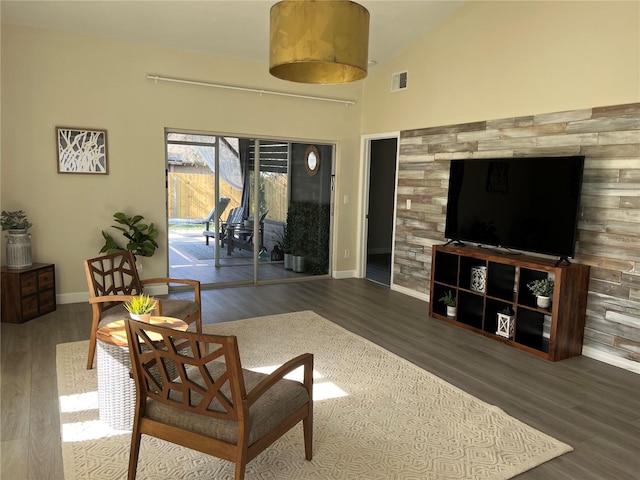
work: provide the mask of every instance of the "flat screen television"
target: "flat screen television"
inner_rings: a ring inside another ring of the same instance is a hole
[[[446,220],[445,237],[453,241],[501,247],[556,256],[562,258],[574,257],[584,160],[584,156],[565,156],[561,157],[541,157],[451,160]]]

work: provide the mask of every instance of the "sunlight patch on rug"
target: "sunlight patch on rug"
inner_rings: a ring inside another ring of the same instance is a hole
[[[478,479],[507,479],[572,450],[569,446],[511,417],[498,408],[485,403],[388,351],[336,325],[312,311],[269,316],[205,326],[204,332],[237,335],[244,369],[271,369],[304,352],[314,353],[314,449],[312,462],[305,461],[301,426],[297,426],[247,465],[246,479],[271,478],[280,480],[327,479]],[[58,392],[61,400],[60,417],[65,478],[69,480],[126,478],[130,437],[129,432],[113,430],[99,420],[96,395],[97,385],[95,370],[86,371],[87,341],[57,345]],[[157,478],[201,478],[232,479],[234,469],[231,463],[143,435],[138,472],[138,480]],[[74,406],[74,399],[82,403]]]

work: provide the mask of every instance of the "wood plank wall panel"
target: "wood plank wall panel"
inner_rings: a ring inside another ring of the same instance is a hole
[[[640,363],[640,103],[628,104],[412,130],[401,132],[398,179],[394,269],[394,284],[428,295],[431,269],[431,246],[443,243],[450,159],[575,155],[586,155],[575,262],[590,264],[591,269],[584,345],[607,354]],[[407,199],[411,199],[411,210],[406,209]]]

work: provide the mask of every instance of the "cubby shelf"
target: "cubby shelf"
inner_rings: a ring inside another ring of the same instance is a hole
[[[556,361],[580,355],[582,351],[589,277],[589,266],[575,263],[557,265],[555,260],[527,255],[515,255],[471,246],[435,245],[432,251],[432,261],[429,315],[436,318],[484,335],[551,361]],[[547,277],[554,279],[555,284],[551,307],[547,309],[537,307],[535,297],[526,286],[531,281]],[[509,306],[515,314],[515,332],[513,338],[507,338],[496,334],[498,327],[497,314]],[[445,305],[437,300],[450,290],[457,296],[457,309],[455,317],[447,317]],[[477,282],[479,269],[484,274],[484,281]]]

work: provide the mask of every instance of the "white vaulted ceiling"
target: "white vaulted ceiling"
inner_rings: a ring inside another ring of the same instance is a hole
[[[276,1],[174,1],[166,0],[111,1],[1,0],[1,23],[84,34],[206,53],[268,63],[269,23],[269,9]],[[411,43],[422,36],[462,5],[464,1],[393,1],[371,0],[358,2],[367,8],[371,13],[369,58],[381,65],[401,52]]]

